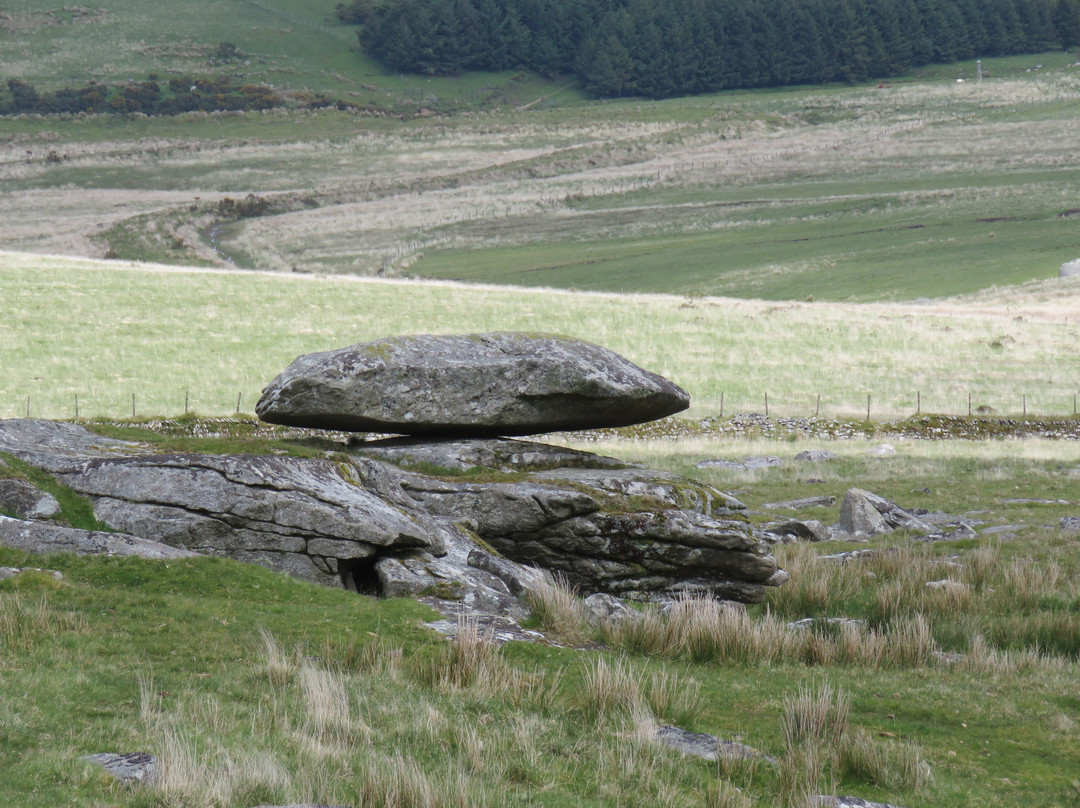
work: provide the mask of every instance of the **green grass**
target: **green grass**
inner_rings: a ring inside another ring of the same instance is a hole
[[[134,559],[47,557],[0,549],[0,564],[59,569],[64,582],[40,576],[0,583],[0,754],[7,803],[22,808],[51,805],[180,806],[287,804],[305,800],[345,805],[374,797],[391,771],[413,792],[431,786],[448,805],[613,806],[700,805],[704,796],[739,787],[751,806],[776,806],[805,742],[786,747],[782,723],[803,693],[839,692],[849,705],[843,737],[825,764],[838,777],[837,792],[912,807],[962,803],[977,808],[1015,805],[1022,798],[1046,806],[1071,804],[1080,752],[1075,731],[1080,705],[1073,696],[1077,649],[1041,647],[1044,656],[1016,665],[1000,654],[1032,652],[1039,634],[1009,635],[1015,626],[1077,619],[1070,600],[1080,559],[1074,544],[1038,526],[1053,521],[1061,508],[1048,508],[1012,541],[912,546],[896,536],[873,545],[904,547],[896,563],[883,554],[872,578],[854,565],[830,568],[811,560],[832,547],[782,548],[797,578],[775,594],[772,613],[786,619],[810,613],[865,616],[881,591],[911,580],[909,600],[951,560],[988,571],[981,590],[956,611],[921,604],[941,648],[967,652],[971,632],[983,632],[991,652],[971,667],[934,662],[898,666],[811,664],[791,660],[722,662],[511,643],[499,652],[468,646],[455,651],[419,624],[429,610],[408,600],[379,601],[297,582],[256,567],[211,558],[157,563]],[[996,501],[1001,493],[1056,495],[1067,476],[1068,447],[1048,442],[1025,442],[997,449],[998,467],[978,469],[995,446],[976,444],[902,452],[892,461],[867,461],[858,445],[828,444],[842,459],[814,470],[830,490],[857,484],[894,497],[903,504],[990,510],[989,519],[1018,519],[1021,513]],[[656,720],[677,720],[688,729],[737,738],[783,760],[781,766],[722,766],[679,757],[640,740],[650,723],[644,703]],[[156,789],[119,787],[79,758],[100,751],[150,751],[169,763],[172,780]],[[625,442],[603,450],[677,471],[712,453],[711,446],[667,447]],[[741,482],[754,488],[751,505],[778,492],[800,497],[823,489],[782,466]],[[932,781],[916,787],[909,778],[886,774],[881,759],[900,761],[911,743],[931,768]],[[1056,586],[1058,595],[1021,598],[1010,572],[1021,561],[1033,567],[1033,590]],[[799,590],[826,583],[824,607],[799,607]],[[803,446],[762,442],[731,447],[784,455]],[[734,489],[740,481],[700,471],[703,478]],[[956,491],[954,481],[970,478],[983,487]],[[932,491],[913,501],[912,478]],[[978,547],[996,555],[975,563]]]
[[[0,417],[116,417],[135,416],[179,416],[188,408],[203,415],[224,415],[252,411],[263,387],[298,355],[397,334],[515,330],[560,333],[601,343],[682,385],[693,397],[689,417],[764,411],[766,394],[771,415],[864,417],[869,394],[872,420],[913,415],[920,400],[923,412],[967,414],[968,401],[1004,416],[1031,415],[1071,416],[1076,392],[1076,284],[1065,281],[997,291],[978,298],[919,305],[786,303],[695,297],[594,294],[275,274],[227,273],[0,254],[0,339],[6,347],[0,385]]]
[[[444,103],[438,116],[417,118],[406,94],[385,98],[404,112],[401,118],[322,111],[179,116],[168,120],[24,117],[6,121],[0,140],[0,176],[12,193],[0,201],[0,216],[14,223],[0,239],[6,249],[191,264],[239,266],[288,272],[432,277],[542,287],[719,295],[774,300],[888,301],[937,298],[1052,277],[1080,252],[1076,220],[1073,118],[1080,99],[1080,76],[1063,53],[984,61],[987,80],[958,85],[952,77],[973,71],[970,64],[928,69],[879,89],[876,85],[791,88],[646,102],[584,103],[570,88],[545,105],[517,111],[515,103],[560,88],[515,76],[470,76],[431,84],[439,98],[474,90],[487,81],[495,95]],[[226,223],[211,247],[208,232],[223,222],[216,203],[250,193],[278,199],[282,209],[271,216]],[[308,48],[289,55],[298,65],[324,51]],[[297,67],[315,83],[320,70]]]
[[[171,5],[169,20],[137,0],[118,0],[107,7],[104,16],[78,17],[46,3],[23,0],[6,4],[5,9],[13,17],[14,29],[0,37],[0,58],[7,76],[27,81],[41,90],[83,86],[90,80],[107,83],[142,81],[153,72],[163,81],[178,75],[197,76],[237,73],[248,83],[267,83],[279,88],[302,89],[384,107],[454,106],[503,99],[522,104],[555,89],[549,83],[509,72],[434,79],[390,73],[359,52],[355,27],[340,24],[333,15],[334,3],[297,0],[242,0],[235,2],[182,0]],[[234,43],[242,55],[234,62],[214,63],[211,57],[223,41]]]

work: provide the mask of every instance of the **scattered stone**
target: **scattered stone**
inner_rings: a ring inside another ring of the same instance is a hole
[[[970,592],[971,588],[969,584],[963,582],[950,579],[940,579],[942,580],[930,581],[925,584],[925,588],[936,590],[955,595],[961,595]]]
[[[145,753],[119,754],[113,753],[100,753],[84,756],[83,759],[101,766],[111,775],[121,782],[126,784],[137,783],[146,783],[152,780],[157,764],[156,760],[152,755]]]
[[[745,463],[723,459],[708,459],[696,463],[696,468],[702,469],[715,468],[734,471],[747,471]]]
[[[867,625],[867,621],[862,619],[843,617],[809,617],[787,623],[787,627],[793,629],[800,630],[813,628],[819,626],[842,626],[863,627]]]
[[[778,502],[765,503],[759,507],[765,510],[777,510],[782,509],[797,510],[801,511],[806,509],[824,507],[831,507],[835,505],[836,500],[835,496],[828,495],[824,496],[803,498]]]
[[[885,443],[867,450],[866,454],[872,457],[883,458],[896,456],[897,453],[895,447],[890,444]]]
[[[665,725],[657,727],[654,737],[657,742],[675,749],[684,755],[697,757],[711,761],[727,759],[765,760],[770,763],[776,763],[776,759],[761,752],[753,747],[737,742],[724,740],[712,735],[703,733],[694,733],[675,726]]]
[[[795,462],[807,462],[816,463],[830,461],[836,459],[837,455],[827,450],[819,449],[814,449],[801,452],[794,457]]]
[[[617,625],[642,619],[643,613],[633,608],[620,598],[604,593],[594,593],[583,600],[586,621],[592,626]]]
[[[763,528],[768,532],[783,537],[788,537],[798,540],[816,542],[829,540],[831,536],[829,528],[817,520],[791,520],[791,521],[767,524]]]
[[[678,386],[595,344],[565,337],[506,332],[465,335],[421,335],[387,338],[336,350],[300,356],[265,389],[255,409],[260,418],[271,423],[353,431],[398,432],[413,435],[484,437],[623,426],[659,419],[689,407],[689,395]]]
[[[819,556],[816,558],[820,561],[826,561],[834,563],[847,563],[852,561],[867,560],[876,555],[877,551],[872,549],[864,549]]]
[[[34,568],[0,567],[0,581],[7,580],[18,576],[26,572],[34,572],[49,576],[58,581],[63,580],[63,574],[59,571]]]
[[[21,519],[48,519],[60,512],[60,505],[53,495],[41,491],[27,481],[19,479],[0,479],[0,511]]]
[[[1065,532],[1080,533],[1080,516],[1066,516],[1061,519],[1059,523],[1059,530]]]
[[[890,532],[895,529],[904,529],[929,534],[936,532],[934,527],[921,520],[913,513],[873,493],[860,489],[852,488],[846,492],[841,507],[839,528],[852,535],[876,535]]]
[[[1080,275],[1080,258],[1063,263],[1060,267],[1059,272],[1059,277],[1068,277]]]
[[[875,802],[856,797],[844,796],[827,796],[823,795],[816,798],[816,805],[822,808],[899,808],[895,805]]]
[[[842,502],[839,525],[842,530],[851,535],[856,536],[877,535],[891,532],[891,528],[882,515],[866,495],[870,493],[857,489],[850,489],[846,492]]]
[[[767,468],[784,466],[784,460],[775,456],[752,456],[745,459],[743,464],[747,470],[752,471]]]

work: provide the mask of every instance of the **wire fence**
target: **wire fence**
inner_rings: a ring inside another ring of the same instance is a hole
[[[717,397],[699,399],[682,417],[730,417],[742,414],[762,414],[767,417],[808,417],[847,420],[886,421],[926,415],[1019,418],[1064,418],[1080,416],[1080,395],[1024,394],[987,400],[968,393],[966,399],[946,401],[926,398],[918,391],[909,399],[894,401],[868,394],[862,399],[841,400],[821,395],[721,394]],[[191,413],[208,416],[252,415],[261,390],[237,390],[235,394],[221,393],[193,395],[191,389],[183,389],[171,394],[141,395],[137,393],[96,396],[74,393],[66,402],[55,395],[36,396],[31,393],[13,402],[9,400],[0,417],[20,417],[63,420],[95,417],[126,418],[174,417]]]

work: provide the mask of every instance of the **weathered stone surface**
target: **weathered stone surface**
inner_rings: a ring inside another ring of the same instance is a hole
[[[899,808],[895,805],[871,801],[856,797],[844,796],[832,796],[824,795],[816,797],[815,804],[821,808]]]
[[[817,449],[800,452],[793,458],[797,462],[810,462],[814,463],[830,461],[836,459],[836,455],[828,450]]]
[[[107,753],[85,755],[83,759],[101,766],[107,772],[118,780],[125,783],[145,783],[152,780],[158,763],[154,757],[147,753],[131,753],[127,754]]]
[[[656,729],[654,739],[660,744],[671,747],[682,754],[716,762],[722,758],[731,759],[764,760],[775,764],[775,759],[747,745],[737,742],[724,740],[710,734],[690,732],[679,727],[664,725]]]
[[[620,598],[604,593],[595,593],[583,599],[584,614],[586,621],[592,626],[616,625],[639,620],[645,617],[643,613],[633,608]]]
[[[743,462],[724,459],[706,459],[695,464],[696,468],[703,469],[716,468],[734,471],[746,471],[747,467]]]
[[[590,343],[565,337],[507,332],[465,335],[421,335],[387,338],[342,349],[300,356],[266,388],[255,409],[260,418],[271,423],[355,431],[399,432],[412,435],[498,436],[628,425],[661,418],[689,407],[689,395],[676,385],[637,366],[612,351]]]
[[[47,519],[59,513],[60,505],[53,495],[41,491],[26,481],[18,479],[0,479],[0,511],[22,519]]]
[[[521,617],[528,612],[522,599],[542,575],[534,566],[560,572],[582,592],[662,598],[685,592],[750,602],[763,600],[765,587],[779,585],[787,578],[763,542],[752,534],[742,503],[710,485],[663,472],[616,467],[617,461],[521,441],[440,441],[428,451],[414,441],[404,462],[415,463],[417,458],[456,458],[472,470],[474,459],[495,464],[520,462],[539,471],[492,469],[496,482],[428,476],[363,454],[365,446],[352,446],[331,459],[252,455],[154,454],[147,445],[98,443],[81,427],[70,425],[55,430],[39,422],[0,423],[0,439],[91,501],[99,520],[129,535],[94,533],[11,519],[0,528],[29,547],[93,552],[177,554],[178,548],[255,563],[307,580],[388,596],[410,595],[469,612]],[[32,439],[44,434],[42,446],[23,447],[15,436]],[[571,468],[546,468],[552,461],[578,464]]]
[[[339,577],[337,559],[362,559],[388,551],[419,548],[441,554],[444,530],[421,513],[407,513],[342,476],[355,473],[351,465],[340,466],[322,459],[263,456],[155,455],[116,459],[91,459],[59,476],[64,483],[93,500],[97,517],[111,528],[205,554],[221,555],[257,563],[319,583],[336,583]],[[334,559],[336,563],[320,563],[319,559]]]
[[[1059,272],[1059,277],[1068,277],[1080,275],[1080,258],[1063,263],[1060,267]]]
[[[850,626],[855,628],[866,627],[867,621],[862,619],[843,617],[808,617],[786,623],[788,628],[799,630],[811,629],[817,627],[823,626],[830,627],[841,627]]]
[[[467,523],[482,540],[511,560],[560,572],[580,591],[624,595],[657,592],[672,594],[686,590],[754,603],[764,599],[764,588],[778,570],[766,544],[752,536],[748,522],[731,514],[742,509],[742,503],[709,486],[672,475],[644,470],[560,469],[523,476],[520,482],[476,483],[437,479],[402,471],[397,481],[416,506],[430,513]],[[641,511],[644,501],[657,507]]]
[[[765,525],[764,529],[770,533],[783,537],[788,537],[796,540],[816,542],[829,540],[831,536],[828,527],[818,520],[790,520],[785,522],[772,523]]]
[[[1064,532],[1076,533],[1080,533],[1080,517],[1076,516],[1066,516],[1061,519],[1059,523],[1059,529]]]
[[[747,470],[751,471],[774,467],[780,467],[784,465],[784,459],[774,456],[751,456],[746,458],[743,463]]]
[[[9,419],[0,421],[0,452],[8,452],[37,467],[52,473],[65,471],[89,458],[120,457],[149,453],[148,448],[140,444],[101,437],[78,425],[35,419]]]
[[[865,490],[852,488],[847,491],[842,502],[839,525],[840,529],[854,536],[876,535],[890,532],[895,529],[905,529],[929,534],[936,532],[933,526],[921,520],[913,513],[879,496]]]
[[[349,448],[350,453],[357,453],[385,460],[405,468],[439,468],[457,471],[484,468],[502,471],[538,471],[556,468],[627,468],[629,464],[616,459],[578,450],[536,442],[507,439],[484,439],[478,438],[448,439],[391,438],[383,440],[353,443]]]
[[[82,530],[40,522],[26,521],[0,516],[0,545],[35,553],[69,552],[82,555],[136,556],[155,559],[168,559],[195,556],[195,553],[157,542],[125,534]]]
[[[835,497],[830,495],[824,496],[812,497],[776,502],[764,503],[760,507],[765,510],[803,510],[811,508],[828,507],[835,505]]]
[[[695,480],[670,473],[649,469],[625,469],[613,470],[589,468],[561,468],[533,474],[532,479],[558,481],[576,486],[585,486],[603,492],[626,498],[645,498],[656,501],[664,507],[679,508],[697,511],[707,515],[725,515],[745,512],[746,505],[734,497],[712,486]]]

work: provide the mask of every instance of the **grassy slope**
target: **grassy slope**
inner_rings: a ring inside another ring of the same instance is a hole
[[[422,660],[442,659],[442,643],[418,625],[428,610],[409,601],[378,601],[295,582],[269,572],[218,559],[160,563],[118,559],[40,558],[0,549],[0,564],[45,566],[65,572],[62,585],[38,576],[0,584],[0,755],[6,804],[14,806],[245,806],[306,801],[353,804],[406,762],[414,761],[442,797],[432,805],[654,806],[658,805],[776,806],[784,785],[770,766],[719,772],[715,764],[682,759],[635,740],[633,719],[619,694],[600,712],[588,698],[587,673],[599,654],[528,645],[507,646],[488,674],[440,685],[440,672],[456,670],[447,658],[433,668]],[[785,704],[800,688],[830,685],[851,697],[851,727],[869,730],[869,746],[884,751],[915,742],[932,769],[934,781],[921,789],[877,785],[852,771],[838,773],[837,792],[915,807],[949,804],[991,806],[1071,804],[1080,752],[1075,733],[1080,707],[1074,696],[1075,661],[1057,667],[1029,656],[1041,626],[1052,626],[1073,660],[1080,645],[1076,579],[1080,564],[1075,545],[1040,527],[1063,509],[999,505],[994,493],[1054,496],[1068,484],[1062,462],[1076,461],[1060,444],[1029,442],[1006,463],[974,471],[989,453],[985,446],[954,447],[950,454],[906,446],[894,461],[867,461],[859,447],[836,447],[843,458],[815,472],[833,493],[854,482],[907,503],[959,509],[988,505],[988,518],[1027,521],[1014,538],[996,546],[981,593],[957,605],[925,599],[921,606],[944,649],[965,651],[972,632],[981,631],[1021,656],[971,671],[928,663],[909,668],[827,664],[693,661],[629,654],[623,662],[646,690],[652,674],[676,677],[666,707],[653,705],[658,719],[743,740],[777,756],[785,753],[779,721]],[[787,567],[805,573],[774,599],[773,609],[785,619],[810,614],[874,616],[881,589],[912,578],[916,600],[923,581],[939,579],[953,557],[966,562],[984,541],[936,544],[902,570],[883,568],[871,579],[852,567],[816,570],[830,578],[828,601],[815,607],[806,554],[787,548]],[[152,751],[171,766],[169,784],[157,792],[117,787],[78,758],[99,751]],[[699,457],[763,450],[787,455],[806,446],[645,446],[621,445],[601,448],[683,472]],[[767,498],[822,492],[782,467],[740,479],[709,479],[736,488],[754,505]],[[745,791],[741,801],[722,801],[715,791],[726,777]],[[269,655],[258,629],[270,631],[282,653]],[[952,482],[960,475],[983,484],[958,492]],[[933,493],[911,500],[914,476]],[[1041,582],[1054,568],[1061,577],[1053,587]],[[1031,573],[1017,580],[1017,565]]]
[[[6,77],[20,78],[43,90],[83,85],[90,80],[108,83],[145,80],[148,74],[157,73],[163,82],[177,75],[242,74],[243,80],[299,90],[309,90],[385,107],[431,103],[429,96],[436,95],[446,103],[475,103],[500,92],[532,101],[547,84],[533,80],[511,81],[513,73],[431,79],[390,74],[359,52],[354,27],[340,24],[333,15],[334,2],[294,0],[240,0],[236,2],[185,0],[170,3],[167,23],[157,9],[137,0],[116,0],[107,4],[104,16],[78,16],[47,3],[24,0],[4,5],[13,18],[6,30],[0,32],[0,58]],[[245,57],[235,63],[216,65],[209,59],[222,41],[232,42]]]
[[[971,64],[933,68],[881,89],[872,86],[797,88],[654,102],[572,103],[572,94],[521,112],[512,104],[550,91],[505,77],[462,77],[492,84],[492,98],[476,98],[452,116],[397,121],[332,112],[123,120],[7,120],[0,138],[0,177],[13,192],[0,199],[0,216],[10,222],[0,241],[7,249],[100,256],[108,249],[120,258],[222,265],[224,256],[243,266],[282,271],[411,274],[452,279],[615,291],[663,291],[766,299],[875,300],[934,298],[1054,276],[1060,264],[1080,253],[1076,224],[1075,109],[1080,100],[1080,77],[1063,54],[1045,54],[1043,71],[1027,72],[1032,58],[986,60],[987,80],[958,86],[953,77],[974,72]],[[285,209],[273,216],[222,223],[215,207],[220,198],[251,193],[279,198]],[[322,89],[320,68],[302,67],[295,80]],[[298,45],[287,61],[300,63],[322,50]],[[348,81],[364,83],[360,58],[352,53]],[[504,80],[521,90],[514,100],[501,97]],[[296,25],[288,38],[315,30]]]

